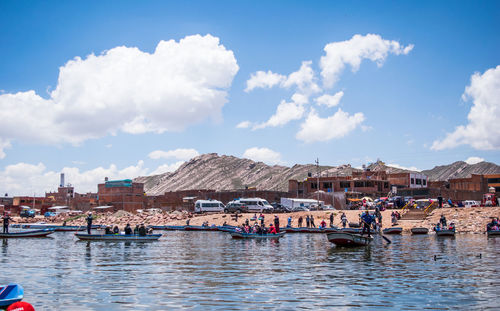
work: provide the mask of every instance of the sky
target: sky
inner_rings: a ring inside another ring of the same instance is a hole
[[[130,178],[173,171],[189,158],[206,153],[243,157],[273,165],[309,164],[318,159],[321,165],[349,164],[359,167],[379,159],[393,166],[422,170],[459,161],[500,163],[500,1],[104,1],[0,1],[0,193],[12,195],[40,195],[57,189],[61,171],[78,192],[97,191],[97,184],[107,177],[113,179]]]

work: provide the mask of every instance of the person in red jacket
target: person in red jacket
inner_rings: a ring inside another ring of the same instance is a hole
[[[271,222],[268,232],[268,234],[277,234],[277,233],[276,229],[272,223]]]

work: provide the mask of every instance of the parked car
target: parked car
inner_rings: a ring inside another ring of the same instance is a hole
[[[284,213],[291,212],[291,209],[279,203],[275,202],[271,203],[271,204],[273,207],[273,211],[276,213]]]
[[[225,207],[224,212],[227,213],[241,213],[248,212],[248,208],[245,204],[234,202],[229,202]]]
[[[56,216],[56,213],[54,212],[45,212],[44,215],[44,217],[52,217]]]
[[[22,218],[34,218],[36,214],[36,211],[31,209],[23,209],[22,211],[21,209],[20,216]]]

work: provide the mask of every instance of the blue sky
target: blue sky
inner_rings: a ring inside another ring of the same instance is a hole
[[[121,178],[172,170],[193,155],[213,152],[281,164],[311,163],[318,157],[324,165],[350,164],[357,166],[380,159],[390,164],[426,169],[460,160],[500,162],[500,130],[496,125],[500,117],[500,4],[496,1],[403,1],[346,2],[320,1],[103,1],[39,2],[1,1],[0,6],[0,103],[2,122],[0,130],[0,191],[16,194],[47,191],[57,188],[59,172],[64,171],[78,191],[96,191],[96,184],[105,177]],[[341,100],[321,105],[316,101],[321,95],[336,95]],[[251,79],[259,70],[264,74],[252,81],[258,86],[250,90]],[[154,52],[161,41],[162,54]],[[323,50],[330,44],[330,52]]]

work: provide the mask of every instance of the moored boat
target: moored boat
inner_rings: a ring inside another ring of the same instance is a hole
[[[6,307],[14,303],[22,300],[23,299],[24,291],[21,285],[15,284],[11,284],[7,285],[0,285],[0,308]]]
[[[183,231],[185,230],[185,226],[179,226],[167,225],[163,226],[157,225],[159,226],[149,226],[154,230],[159,230],[176,231]]]
[[[399,227],[392,227],[384,229],[383,228],[383,233],[386,234],[401,234],[403,230],[403,228]]]
[[[369,244],[373,239],[373,238],[366,236],[362,236],[358,234],[354,234],[345,232],[333,232],[335,233],[331,233],[327,234],[327,237],[330,242],[333,243],[338,246],[365,246]]]
[[[237,227],[235,226],[231,226],[227,225],[225,226],[218,226],[218,231],[227,232],[233,232],[235,231]]]
[[[489,230],[491,231],[487,231],[487,235],[490,236],[500,236],[500,230]]]
[[[72,231],[82,231],[86,230],[87,226],[68,226],[49,224],[42,224],[36,223],[34,224],[22,224],[17,228],[28,229],[47,229],[54,228],[56,232],[60,232],[61,231],[65,232]],[[102,227],[98,225],[94,225],[93,224],[92,229],[98,229]]]
[[[438,230],[440,231],[436,231],[436,235],[439,236],[455,236],[455,230]]]
[[[280,228],[281,231],[284,231],[288,233],[327,233],[336,232],[340,229],[336,228],[318,228],[298,227],[287,227],[285,228]]]
[[[282,232],[275,234],[264,234],[250,233],[234,232],[229,233],[231,234],[232,238],[239,239],[279,239],[279,238],[284,236],[286,232]]]
[[[219,230],[217,226],[185,226],[184,229],[186,231],[217,231]]]
[[[413,235],[424,234],[428,234],[429,229],[427,228],[421,227],[417,227],[415,228],[411,228],[411,232]]]
[[[27,238],[44,237],[48,236],[48,235],[53,233],[56,230],[52,228],[46,228],[48,229],[31,230],[25,231],[21,231],[6,233],[0,233],[0,238]]]
[[[92,241],[154,241],[159,239],[163,234],[151,234],[143,236],[139,235],[112,234],[93,234],[79,233],[75,233],[76,237],[81,240]]]

